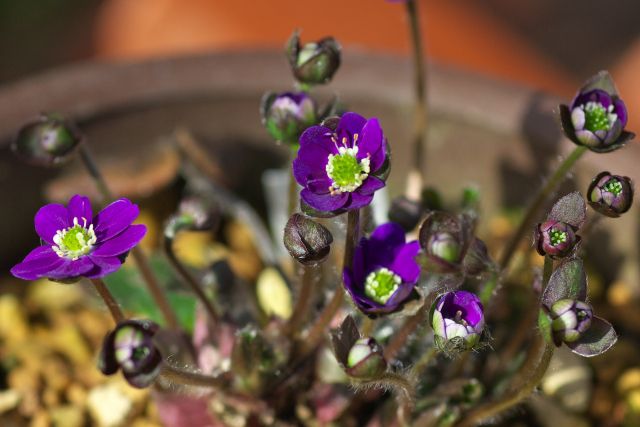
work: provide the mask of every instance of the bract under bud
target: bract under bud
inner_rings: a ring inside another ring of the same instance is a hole
[[[445,212],[433,211],[425,220],[421,226],[419,234],[419,241],[424,250],[431,271],[442,273],[450,273],[462,271],[463,266],[463,260],[473,240],[473,220],[467,215],[455,215]]]
[[[301,83],[309,85],[322,84],[329,82],[339,67],[341,59],[341,51],[340,46],[335,39],[331,37],[327,37],[315,42],[311,42],[301,46],[297,30],[291,37],[286,47],[286,51],[292,71],[296,79]]]
[[[316,107],[315,103],[312,98],[302,92],[298,93],[287,93],[278,94],[268,93],[262,99],[261,111],[263,123],[267,130],[274,139],[278,141],[290,144],[297,144],[300,136],[305,129],[315,124],[317,120]]]
[[[328,256],[333,239],[332,235],[328,229],[322,225],[299,213],[295,213],[290,218],[285,227],[283,239],[285,246],[292,257],[302,264],[313,264],[321,262]]]
[[[548,255],[553,258],[563,258],[569,256],[573,251],[580,239],[575,233],[574,227],[564,222],[553,220],[547,220],[536,227],[534,239],[537,251],[541,256]]]
[[[613,175],[608,172],[600,172],[592,181],[588,189],[587,194],[589,205],[598,212],[609,217],[618,217],[629,210],[633,201],[634,188],[631,179],[625,176]]]
[[[23,126],[19,131],[12,145],[12,150],[20,157],[29,163],[40,166],[53,166],[62,163],[69,158],[70,155],[81,141],[81,137],[71,124],[67,123],[63,118],[53,115],[42,115],[40,118]]]
[[[375,339],[368,337],[357,339],[349,351],[347,359],[346,370],[347,374],[354,378],[367,379],[376,378],[385,372],[387,368],[387,363],[384,357],[382,348]]]
[[[593,316],[593,311],[590,305],[585,302],[571,299],[562,299],[555,302],[550,309],[550,314],[552,322],[551,325],[554,341],[558,346],[563,342],[569,343],[577,341],[590,327]]]

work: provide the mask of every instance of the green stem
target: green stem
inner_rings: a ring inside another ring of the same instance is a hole
[[[553,260],[550,256],[546,255],[544,259],[543,275],[542,282],[542,292],[545,289],[550,279],[551,275],[553,271]]]
[[[205,293],[200,284],[190,272],[185,268],[177,257],[173,249],[173,239],[166,237],[164,239],[164,250],[167,258],[177,273],[181,276],[191,289],[205,309],[210,319],[214,323],[218,323],[219,319],[219,316],[216,310],[213,306],[209,298]]]
[[[538,344],[532,347],[538,351],[531,351],[527,360],[518,372],[517,378],[525,376],[525,378],[522,383],[512,388],[500,398],[486,404],[482,405],[471,411],[455,426],[458,427],[471,427],[479,425],[495,417],[504,411],[516,405],[529,396],[535,389],[541,381],[551,361],[555,347],[551,344],[546,343],[542,337],[538,337]],[[540,358],[534,357],[541,353]]]
[[[425,83],[427,76],[427,69],[424,54],[424,50],[416,0],[409,0],[405,2],[407,15],[409,23],[409,27],[412,50],[412,59],[414,71],[414,91],[416,100],[415,113],[413,156],[414,162],[412,173],[419,178],[420,187],[424,181],[424,171],[426,167],[426,163],[427,129],[427,92]]]
[[[157,279],[150,266],[148,259],[142,250],[136,246],[130,251],[142,275],[148,290],[162,313],[168,326],[176,331],[179,327],[178,319],[171,307]],[[115,199],[92,156],[85,141],[80,146],[80,153],[81,159],[87,171],[95,183],[102,197],[104,202]]]
[[[325,307],[305,338],[304,349],[303,354],[307,354],[315,348],[324,335],[327,327],[341,306],[344,299],[344,291],[339,284],[333,297],[329,303]],[[355,245],[359,236],[360,220],[359,209],[348,211],[347,224],[347,233],[345,241],[345,246],[343,264],[344,267],[352,267]]]
[[[588,149],[584,146],[577,146],[559,166],[543,187],[539,191],[527,211],[517,230],[504,251],[500,263],[501,270],[506,270],[523,237],[529,230],[534,220],[547,200],[554,192],[559,184],[563,182],[569,172],[577,161]]]
[[[415,363],[412,369],[414,375],[419,376],[422,372],[431,362],[438,353],[438,349],[434,346],[433,346],[423,353],[419,360]]]
[[[116,324],[120,323],[126,319],[117,302],[107,287],[103,280],[99,278],[91,279],[90,280],[93,284],[103,300],[105,304],[109,310]]]

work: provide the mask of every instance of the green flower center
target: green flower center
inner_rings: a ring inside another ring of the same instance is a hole
[[[560,245],[558,244],[565,243],[567,240],[567,233],[563,231],[556,229],[552,228],[549,233],[550,241],[553,246]]]
[[[342,146],[338,148],[339,154],[335,155],[333,154],[329,155],[327,164],[325,169],[328,176],[331,180],[332,184],[329,190],[331,194],[339,194],[343,192],[353,192],[362,185],[363,181],[367,178],[370,171],[370,161],[368,157],[358,161],[357,157],[358,149],[357,145],[358,134],[354,134],[353,138],[354,142],[353,148],[347,148],[347,137],[342,138]],[[334,138],[334,143],[337,143]]]
[[[622,183],[620,182],[616,179],[610,179],[604,186],[604,190],[610,193],[614,194],[614,196],[618,196],[622,193],[623,189]]]
[[[73,222],[73,226],[66,229],[58,230],[53,238],[55,245],[51,247],[57,255],[62,258],[66,258],[72,260],[76,260],[81,256],[90,252],[97,239],[92,224],[87,228],[86,224],[87,220],[82,217],[83,225],[78,224],[78,218],[74,217]]]
[[[402,278],[387,268],[379,268],[379,269],[369,274],[365,281],[365,295],[375,301],[384,305],[397,290],[402,281]]]
[[[614,106],[610,105],[607,109],[601,103],[592,101],[585,104],[583,108],[585,115],[585,123],[584,128],[593,132],[600,130],[607,131],[611,128],[617,119],[617,114],[614,113]]]

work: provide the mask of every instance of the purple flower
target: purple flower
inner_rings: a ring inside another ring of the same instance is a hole
[[[611,217],[618,217],[629,210],[632,204],[634,191],[631,179],[625,176],[612,175],[608,172],[600,172],[593,180],[588,189],[587,194],[589,204],[593,209],[602,214]]]
[[[125,199],[120,199],[110,204],[93,217],[91,203],[87,197],[76,195],[69,200],[68,207],[58,204],[49,204],[42,207],[35,216],[35,228],[43,244],[30,252],[23,261],[11,269],[12,275],[25,280],[33,280],[44,277],[59,281],[72,281],[81,277],[94,278],[102,277],[119,269],[127,254],[145,235],[147,228],[143,225],[131,225],[139,213],[138,206]]]
[[[313,99],[303,92],[295,93],[286,92],[281,94],[267,93],[263,98],[261,108],[263,123],[270,134],[275,140],[291,144],[297,144],[299,138],[302,132],[308,127],[316,123],[316,107]]]
[[[592,78],[582,87],[569,106],[560,105],[562,125],[567,137],[577,144],[586,146],[591,150],[597,152],[606,152],[616,150],[635,136],[631,133],[624,131],[628,117],[624,102],[619,98],[612,79],[607,72],[603,71]]]
[[[465,291],[451,291],[440,296],[435,302],[433,307],[430,321],[433,328],[437,345],[446,350],[455,350],[470,349],[478,343],[484,327],[483,305],[475,294]]]
[[[580,242],[580,237],[575,234],[576,229],[568,223],[551,219],[537,225],[535,232],[535,242],[538,253],[543,256],[548,255],[554,258],[563,258],[571,254],[576,246]]]
[[[329,127],[325,124],[308,128],[300,137],[300,147],[297,157],[293,163],[294,176],[297,182],[304,187],[301,193],[302,201],[314,210],[326,213],[338,213],[363,207],[371,203],[375,191],[385,186],[387,157],[386,140],[377,118],[366,119],[355,113],[347,112],[340,119],[335,128]]]
[[[416,240],[405,244],[405,233],[399,225],[394,223],[387,223],[377,227],[368,239],[362,238],[355,250],[352,268],[345,268],[343,275],[345,287],[357,307],[364,313],[368,315],[376,315],[396,311],[411,294],[420,275],[420,268],[415,258],[419,250],[419,245]]]
[[[121,368],[126,380],[134,387],[143,388],[151,385],[160,372],[162,357],[153,342],[153,337],[158,329],[158,325],[148,320],[128,320],[118,324],[116,328],[105,336],[102,349],[99,357],[98,366],[103,374],[110,375],[114,374]]]

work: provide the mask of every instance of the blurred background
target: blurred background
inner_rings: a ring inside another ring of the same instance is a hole
[[[345,48],[402,55],[409,51],[403,8],[391,2],[367,0],[327,0],[320,2],[285,0],[254,1],[250,4],[223,0],[51,0],[27,1],[5,0],[0,3],[0,82],[4,83],[55,66],[88,59],[125,60],[217,51],[280,48],[294,28],[303,29],[303,38],[311,39],[330,34],[342,42]],[[640,42],[637,22],[640,6],[636,0],[619,0],[605,10],[602,3],[595,0],[579,1],[528,0],[515,2],[508,0],[463,1],[429,0],[420,3],[428,54],[432,61],[453,65],[501,79],[518,82],[568,97],[576,84],[600,69],[607,68],[612,72],[632,110],[640,98],[633,82],[640,69]]]
[[[612,73],[630,112],[640,111],[640,85],[635,80],[640,75],[640,3],[637,0],[618,0],[607,4],[595,0],[420,0],[421,18],[428,61],[481,77],[470,87],[464,79],[446,81],[448,89],[432,97],[440,99],[460,82],[455,106],[464,109],[464,96],[469,87],[477,89],[470,110],[486,108],[506,117],[475,116],[486,120],[488,129],[466,123],[468,129],[438,113],[432,131],[447,156],[469,155],[471,167],[459,168],[466,173],[480,169],[498,170],[501,180],[515,183],[515,192],[501,201],[505,206],[522,206],[546,171],[543,167],[560,154],[556,147],[571,148],[566,141],[559,145],[561,137],[550,113],[556,105],[520,98],[512,103],[527,111],[511,114],[511,86],[527,86],[527,96],[539,90],[567,100],[588,76],[607,68]],[[391,59],[369,74],[384,78],[411,79],[408,68],[398,73],[393,58],[407,57],[410,48],[403,5],[384,0],[0,0],[0,90],[22,89],[18,81],[49,70],[90,60],[98,63],[129,62],[220,52],[279,50],[296,27],[302,30],[302,41],[310,41],[330,34],[343,44],[345,63],[350,61],[349,52],[386,54]],[[0,426],[156,425],[161,416],[146,392],[133,391],[119,377],[107,380],[94,367],[95,354],[106,329],[112,324],[99,303],[87,306],[86,288],[51,285],[46,280],[29,286],[10,278],[0,282]],[[615,255],[626,263],[597,262],[606,245],[593,246],[591,259],[599,273],[593,275],[592,299],[601,304],[624,338],[609,355],[589,361],[559,358],[558,366],[569,366],[573,375],[551,377],[544,391],[562,401],[562,412],[542,399],[532,399],[531,406],[559,426],[621,425],[629,412],[636,417],[624,425],[632,427],[640,420],[639,301],[637,208],[617,225],[627,239]],[[216,108],[194,99],[192,104],[160,106],[166,110],[149,112],[141,108],[116,114],[106,106],[104,115],[84,123],[98,155],[106,158],[115,145],[120,149],[143,140],[156,142],[158,136],[172,132],[179,122],[192,120],[207,146],[229,120],[228,128],[248,128],[250,137],[261,142],[267,139],[257,117],[258,92],[222,100]],[[13,243],[0,246],[0,265],[12,265],[37,241],[31,228],[33,214],[45,199],[66,200],[68,194],[31,186],[29,178],[41,185],[55,174],[20,166],[0,142],[0,191],[6,194],[11,190],[17,207],[4,211],[0,225],[1,240]],[[412,112],[407,92],[403,92],[405,104],[379,101],[372,105],[354,96],[355,103],[365,113],[384,115],[395,133],[394,141],[408,140]],[[141,182],[160,182],[160,188],[175,179],[178,160],[166,154],[146,155],[149,159],[142,169],[136,159],[128,170],[145,169]],[[141,201],[146,224],[155,222],[156,235],[166,213],[166,192],[155,198],[147,196],[158,189],[131,189],[131,197]],[[511,231],[502,216],[485,226],[499,244]],[[238,149],[228,152],[228,173],[234,180],[244,176]],[[483,144],[521,145],[517,155],[484,149]],[[623,171],[638,181],[637,158],[629,155]],[[81,191],[77,175],[59,182],[58,189]],[[269,74],[286,69],[285,57],[267,63]],[[14,226],[33,241],[11,240],[5,233]],[[6,118],[11,109],[5,108],[0,126],[8,129],[20,126]],[[435,177],[450,173],[451,165],[435,165]],[[629,129],[640,129],[640,115],[630,114]],[[450,141],[465,141],[464,153],[457,153]],[[353,70],[366,73],[359,62],[343,82],[354,82]],[[38,105],[36,87],[24,104]],[[623,150],[604,159],[623,160],[629,151]],[[541,120],[555,130],[550,135],[537,126]],[[506,82],[507,89],[488,87],[491,81]],[[291,81],[288,74],[275,75],[282,85]],[[593,171],[577,176],[582,187]],[[513,123],[498,132],[492,127],[497,123]],[[518,425],[539,425],[523,416]],[[590,418],[572,418],[575,413],[589,413]],[[230,246],[240,260],[247,254]],[[389,92],[399,86],[389,79]],[[112,175],[130,176],[118,169]],[[364,93],[365,83],[353,90]],[[221,139],[235,134],[221,132]]]

